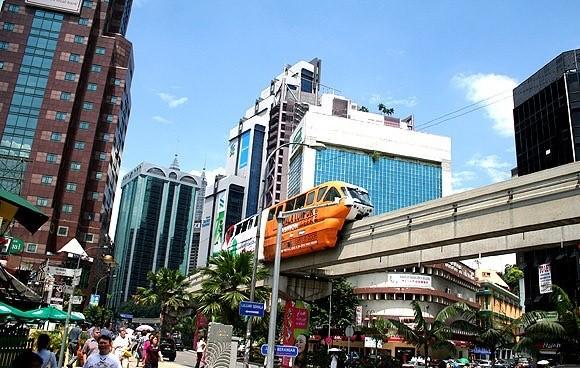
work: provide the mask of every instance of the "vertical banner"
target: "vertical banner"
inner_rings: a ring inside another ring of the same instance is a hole
[[[545,264],[538,265],[539,285],[539,290],[540,294],[544,294],[551,293],[552,291],[551,269],[549,263]]]
[[[302,301],[298,300],[297,301],[287,300],[285,305],[282,332],[282,341],[283,345],[293,345],[298,347],[298,356],[292,360],[291,358],[285,357],[282,360],[282,367],[306,368],[307,358],[309,320],[310,311],[308,305]]]
[[[355,322],[356,326],[362,326],[363,322],[363,307],[361,306],[356,306],[356,320]]]
[[[214,232],[212,241],[213,247],[213,253],[218,252],[221,250],[224,239],[225,213],[226,208],[225,201],[225,192],[221,193],[217,199],[217,210],[215,215],[214,226]]]

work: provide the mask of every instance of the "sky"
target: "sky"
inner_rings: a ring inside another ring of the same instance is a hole
[[[414,114],[417,130],[452,137],[453,190],[457,192],[508,179],[515,164],[511,90],[560,53],[579,46],[577,23],[580,1],[493,0],[485,1],[353,1],[332,0],[280,2],[270,1],[134,0],[127,36],[134,46],[135,71],[131,89],[132,109],[122,162],[122,175],[143,161],[168,166],[177,153],[183,171],[207,169],[210,175],[224,169],[226,157],[227,134],[273,77],[282,72],[284,65],[319,57],[322,61],[322,84],[340,91],[342,95],[375,111],[379,102],[394,108],[398,118]]]

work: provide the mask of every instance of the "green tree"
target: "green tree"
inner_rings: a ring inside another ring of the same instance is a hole
[[[554,310],[550,312],[542,311],[532,311],[524,313],[520,319],[519,323],[524,332],[524,337],[520,339],[514,348],[515,351],[522,352],[526,352],[534,355],[538,353],[537,346],[540,343],[557,343],[561,344],[560,352],[561,351],[564,362],[570,362],[575,363],[580,360],[578,349],[580,345],[580,310],[578,306],[573,303],[565,291],[556,285],[552,285],[552,292],[550,296],[550,300]]]
[[[200,272],[202,276],[201,290],[195,294],[198,310],[213,321],[233,325],[236,333],[241,333],[245,328],[244,322],[238,314],[239,302],[249,300],[253,263],[253,253],[249,252],[235,253],[222,251],[210,258],[208,267],[202,268]],[[255,289],[255,300],[262,301],[268,297],[268,288],[260,286]],[[258,264],[256,281],[264,280],[269,275],[269,270]]]
[[[353,323],[356,307],[359,304],[356,296],[353,291],[352,285],[343,278],[332,279],[332,300],[331,323],[331,327],[343,330]],[[311,309],[310,324],[313,329],[323,329],[327,331],[328,327],[328,314],[330,301],[330,297],[326,297],[312,304]]]
[[[501,319],[495,316],[492,311],[482,310],[475,311],[465,305],[457,304],[457,308],[462,310],[461,318],[456,320],[451,323],[452,330],[462,332],[471,335],[476,345],[490,350],[493,367],[495,364],[496,352],[498,349],[511,347],[515,341],[514,326],[510,321]]]
[[[393,115],[394,113],[394,108],[387,108],[383,103],[379,103],[377,107],[379,111],[383,113],[385,115]]]
[[[510,288],[514,294],[519,294],[519,280],[524,277],[524,272],[519,268],[515,265],[511,265],[507,264],[505,267],[504,272],[502,278]]]
[[[448,340],[454,335],[449,325],[451,319],[462,314],[465,306],[459,303],[447,306],[437,313],[432,323],[428,323],[423,315],[419,302],[414,299],[411,303],[414,314],[414,327],[410,327],[403,323],[397,320],[389,320],[392,327],[396,329],[398,335],[402,337],[408,342],[416,346],[418,350],[423,350],[425,357],[429,356],[429,349],[446,349],[451,352],[455,352],[455,346]]]
[[[373,338],[375,342],[375,365],[377,360],[378,352],[378,347],[379,341],[384,343],[389,337],[395,335],[396,331],[390,321],[380,318],[369,321],[369,327],[364,328],[363,332],[367,335]]]
[[[157,303],[148,305],[136,304],[135,299],[129,299],[124,303],[120,305],[119,309],[119,313],[125,313],[130,314],[137,318],[151,318],[160,316],[161,307],[160,303]]]
[[[113,319],[113,312],[110,310],[97,305],[98,306],[88,306],[83,312],[84,315],[87,322],[95,326],[103,327],[104,326]]]
[[[359,111],[364,112],[369,112],[368,108],[366,106],[362,105],[359,107]]]
[[[192,294],[188,289],[190,285],[186,277],[177,270],[162,268],[155,273],[151,272],[147,273],[147,278],[150,283],[150,288],[138,287],[137,292],[133,297],[136,304],[141,305],[160,305],[160,314],[161,328],[162,332],[168,332],[177,321],[177,318],[188,311],[192,306]]]

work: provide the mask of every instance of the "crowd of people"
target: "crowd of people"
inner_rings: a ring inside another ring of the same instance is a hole
[[[66,367],[101,368],[129,368],[130,357],[134,357],[137,362],[136,367],[151,368],[157,368],[163,358],[159,345],[159,335],[144,331],[134,335],[132,330],[128,330],[123,327],[119,328],[114,339],[111,331],[105,327],[101,329],[95,326],[87,329],[87,326],[73,326],[68,333],[68,356],[65,361]],[[55,351],[60,347],[51,345],[49,334],[40,334],[36,340],[36,351],[27,351],[19,355],[12,363],[12,367],[19,368],[25,367],[42,368],[58,368]]]

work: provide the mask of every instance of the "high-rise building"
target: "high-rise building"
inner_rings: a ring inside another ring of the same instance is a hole
[[[118,264],[111,287],[111,306],[116,307],[127,300],[136,292],[137,288],[148,286],[147,273],[162,268],[176,269],[187,275],[189,271],[191,254],[195,245],[192,246],[194,235],[194,223],[196,216],[196,210],[199,206],[198,201],[203,200],[201,193],[205,185],[205,178],[180,171],[176,158],[169,168],[143,162],[124,177],[122,183],[122,193],[115,237],[115,250],[114,257]]]
[[[9,0],[3,2],[0,19],[0,187],[18,194],[42,209],[51,219],[33,236],[16,224],[11,233],[27,243],[21,266],[25,268],[44,259],[46,251],[55,252],[75,236],[82,246],[103,244],[108,231],[114,196],[131,106],[130,91],[133,68],[132,44],[125,38],[132,0],[75,0],[61,1],[39,0]]]
[[[517,161],[517,174],[521,176],[542,170],[577,161],[580,153],[580,70],[577,66],[580,62],[580,49],[563,52],[515,88],[513,92],[514,106],[513,110]],[[550,294],[541,294],[539,289],[538,266],[549,264],[552,282],[563,288],[573,300],[580,301],[580,249],[575,245],[521,252],[517,253],[517,265],[524,270],[525,278],[520,297],[524,300],[526,310],[550,308]]]
[[[290,147],[290,157],[288,181],[288,196],[295,195],[324,182],[334,180],[345,181],[367,189],[371,200],[374,205],[374,215],[410,206],[450,194],[451,190],[451,140],[447,137],[413,131],[413,116],[402,119],[358,110],[358,106],[344,97],[327,94],[320,96],[320,103],[317,107],[312,104],[290,138],[291,142],[321,142],[327,147],[320,151],[297,145]]]

